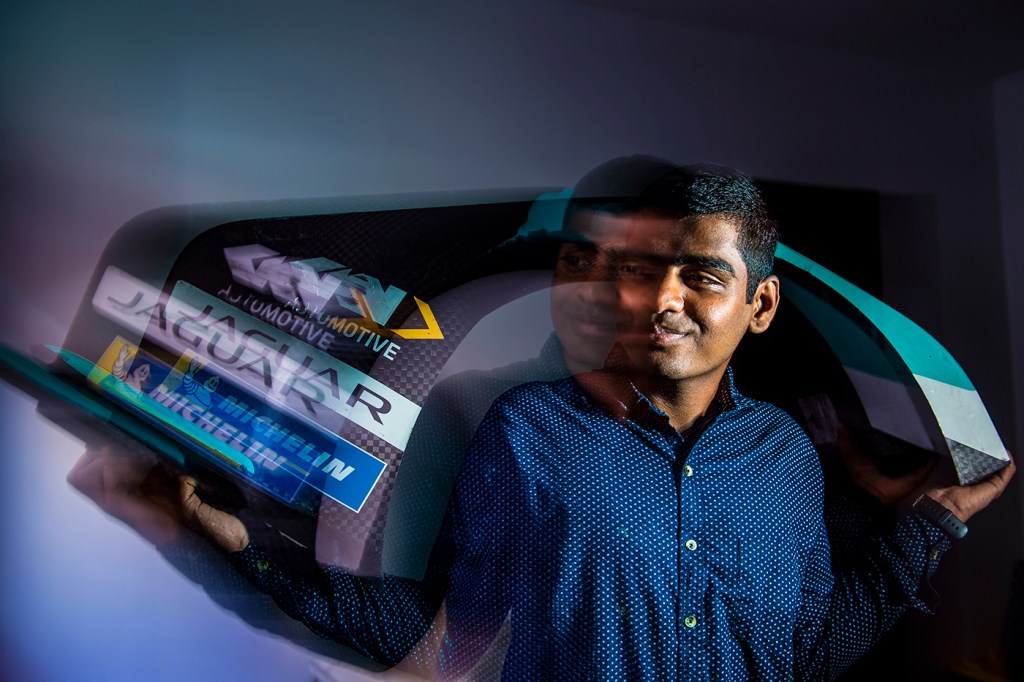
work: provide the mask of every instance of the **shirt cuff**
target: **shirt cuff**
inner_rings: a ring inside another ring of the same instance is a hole
[[[156,548],[166,561],[177,570],[191,580],[201,585],[224,583],[224,575],[230,575],[230,569],[225,564],[223,552],[199,535],[185,529],[177,538]]]
[[[269,591],[272,584],[281,575],[281,569],[267,552],[255,546],[251,541],[244,549],[238,552],[229,553],[226,558],[231,565],[251,582],[262,590]]]
[[[908,598],[908,606],[931,615],[941,602],[938,594],[931,584],[931,579],[938,567],[940,560],[952,544],[949,538],[938,524],[913,511],[900,517],[893,529],[892,535],[894,550],[900,553],[907,570],[902,579],[904,591]]]

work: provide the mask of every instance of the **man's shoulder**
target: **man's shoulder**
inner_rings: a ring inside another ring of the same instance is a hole
[[[576,380],[572,377],[566,377],[561,379],[532,381],[515,386],[501,394],[494,402],[494,406],[509,410],[531,409],[535,407],[545,409],[549,409],[558,404],[573,405],[581,394]]]
[[[787,499],[801,501],[799,510],[791,509],[794,518],[814,519],[816,512],[810,513],[819,508],[823,483],[820,458],[812,442],[797,421],[785,410],[768,402],[752,399],[744,399],[732,410],[707,443],[711,451],[728,453],[736,463],[742,463],[743,472],[759,471],[765,481],[785,482],[785,489],[791,493]],[[809,500],[816,503],[812,506],[803,504]]]
[[[759,440],[769,439],[785,443],[791,446],[814,451],[814,447],[806,433],[796,420],[785,410],[771,403],[762,400],[751,398],[735,393],[735,408],[728,413],[735,427],[747,433],[753,438]]]

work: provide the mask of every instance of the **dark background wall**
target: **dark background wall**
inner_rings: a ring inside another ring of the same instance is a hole
[[[940,339],[972,377],[1008,447],[1020,453],[1024,386],[1024,283],[1021,272],[1024,170],[1024,54],[1021,10],[1012,4],[829,2],[829,14],[795,1],[770,10],[739,0],[691,9],[653,0],[637,3],[528,0],[520,3],[418,2],[190,3],[15,1],[0,12],[0,340],[19,347],[61,340],[103,245],[116,228],[143,210],[174,203],[517,186],[566,185],[600,160],[643,151],[683,162],[707,160],[734,165],[764,180],[879,193],[881,295]],[[108,680],[142,667],[151,679],[176,675],[180,660],[148,645],[195,611],[158,598],[176,579],[128,532],[120,532],[62,482],[80,446],[38,420],[20,397],[5,391],[3,431],[9,471],[2,484],[4,549],[18,564],[0,569],[7,664],[35,679],[75,679],[72,655],[66,668],[47,659],[45,639],[89,631],[80,653]],[[943,607],[938,617],[920,623],[921,640],[909,654],[936,664],[982,656],[991,648],[1002,619],[1011,562],[1022,558],[1022,502],[1017,484],[972,526],[971,539],[943,565]],[[274,679],[280,660],[304,670],[305,659],[259,640],[268,662],[253,666],[249,679]],[[232,648],[208,651],[197,638],[180,632],[174,640],[211,666],[230,669]],[[221,634],[247,653],[255,646],[238,623],[211,615]],[[821,239],[841,245],[861,237],[835,228],[828,211],[819,209]],[[55,626],[44,615],[63,606],[92,620]],[[179,588],[203,609],[202,597],[184,583]],[[83,571],[96,581],[92,591],[80,588]]]

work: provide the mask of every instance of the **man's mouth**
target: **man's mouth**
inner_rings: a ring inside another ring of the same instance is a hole
[[[671,326],[659,324],[655,324],[650,332],[648,336],[652,342],[658,345],[668,345],[680,342],[691,335],[692,331],[687,329]]]
[[[620,328],[620,337],[624,339],[632,339],[633,343],[650,344],[656,346],[668,346],[683,342],[693,336],[697,329],[690,326],[682,326],[670,324],[648,322],[644,324],[632,325],[627,328]]]
[[[615,333],[616,327],[613,314],[611,310],[604,308],[580,306],[575,308],[563,309],[562,316],[576,328],[606,335]]]
[[[616,327],[613,321],[609,319],[607,315],[571,314],[566,316],[574,329],[581,333],[592,336],[600,336],[604,337],[616,335]]]

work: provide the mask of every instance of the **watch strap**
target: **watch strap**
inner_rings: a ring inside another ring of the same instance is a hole
[[[944,507],[941,503],[926,495],[922,495],[913,503],[913,509],[918,513],[936,523],[951,539],[958,540],[963,538],[967,533],[968,529],[966,523],[961,520],[952,512]]]

